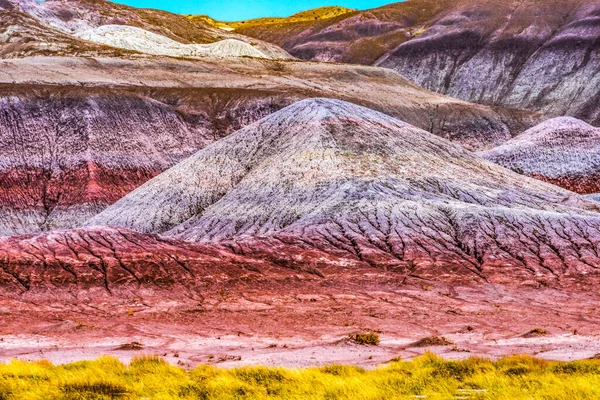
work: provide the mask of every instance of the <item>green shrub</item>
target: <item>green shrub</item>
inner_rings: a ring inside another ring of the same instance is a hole
[[[372,333],[359,333],[351,336],[351,340],[356,343],[362,345],[379,345],[380,341],[379,335],[376,333],[370,332]]]
[[[334,364],[326,366],[319,368],[320,372],[336,376],[350,376],[358,374],[361,374],[365,372],[365,370],[359,367]]]
[[[428,347],[443,346],[451,345],[455,344],[451,341],[442,336],[443,337],[434,336],[430,336],[432,337],[427,337],[420,340],[412,344],[412,347]]]
[[[105,398],[112,399],[116,399],[124,397],[128,392],[126,388],[122,385],[109,382],[97,382],[91,383],[70,383],[61,385],[60,390],[65,394],[67,398],[80,399],[101,399]]]

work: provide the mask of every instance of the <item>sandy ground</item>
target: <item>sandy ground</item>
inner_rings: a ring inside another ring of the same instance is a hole
[[[336,363],[374,367],[395,357],[411,359],[429,350],[451,360],[477,356],[496,358],[513,354],[531,354],[543,359],[570,360],[590,358],[600,354],[600,312],[597,295],[592,292],[567,296],[563,290],[527,286],[511,287],[487,284],[476,287],[424,284],[420,282],[370,286],[365,282],[326,284],[315,282],[303,282],[300,288],[280,288],[268,296],[260,286],[231,287],[212,296],[208,294],[201,303],[157,297],[90,304],[34,304],[4,297],[0,298],[0,362],[15,359],[32,360],[47,359],[57,364],[112,355],[126,362],[139,355],[158,354],[170,362],[187,367],[210,364],[226,367],[258,364],[271,366],[304,367]],[[382,340],[378,346],[357,345],[348,339],[353,333],[376,331]],[[433,335],[443,336],[455,344],[428,348],[414,346],[415,341]],[[527,338],[526,333],[535,328],[544,329],[548,333]],[[141,344],[137,350],[119,350],[120,346],[134,342]]]

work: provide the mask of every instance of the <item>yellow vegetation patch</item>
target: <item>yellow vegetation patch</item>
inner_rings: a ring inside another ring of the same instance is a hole
[[[473,399],[600,399],[600,361],[593,360],[568,363],[544,361],[525,356],[510,357],[494,362],[484,359],[474,358],[463,361],[446,361],[431,354],[427,354],[411,362],[395,361],[371,371],[356,367],[334,365],[320,368],[298,369],[251,367],[232,369],[221,369],[209,366],[201,366],[189,371],[168,364],[156,356],[137,358],[128,366],[110,357],[58,366],[45,361],[31,363],[16,361],[0,365],[0,400],[33,399],[241,399],[407,399],[411,398],[444,399],[468,398]]]
[[[253,19],[244,21],[228,22],[215,21],[209,17],[202,15],[192,16],[191,14],[188,18],[195,21],[201,21],[220,28],[222,29],[227,28],[236,29],[242,27],[246,28],[249,27],[280,24],[317,21],[332,18],[356,11],[353,9],[337,6],[330,6],[326,7],[322,7],[300,12],[285,18],[279,17],[272,17]]]
[[[424,28],[420,28],[422,29],[419,29],[415,31],[414,31],[412,36],[415,37],[420,35],[424,33],[425,31],[426,33],[426,29]]]

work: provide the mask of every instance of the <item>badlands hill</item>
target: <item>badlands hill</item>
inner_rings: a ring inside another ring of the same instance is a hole
[[[208,44],[183,44],[168,38],[140,28],[122,25],[102,25],[102,26],[78,33],[74,36],[80,39],[113,47],[141,52],[147,54],[180,57],[238,57],[242,56],[264,58],[270,58],[250,44],[236,39],[227,39]]]
[[[77,226],[149,179],[200,148],[207,143],[205,129],[189,124],[169,106],[131,93],[123,93],[117,99],[114,93],[98,90],[92,93],[72,88],[55,89],[52,95],[45,94],[43,88],[14,87],[20,94],[13,96],[4,94],[0,100],[0,235],[31,232]]]
[[[309,97],[333,97],[364,105],[384,112],[475,149],[493,147],[532,126],[537,117],[529,113],[476,105],[437,95],[422,89],[389,70],[367,67],[252,59],[190,61],[137,56],[102,58],[41,57],[0,61],[0,176],[11,184],[0,190],[0,235],[6,235],[75,227],[147,180],[216,140],[296,101]]]
[[[391,115],[472,149],[481,150],[498,145],[535,124],[540,116],[528,112],[476,105],[435,94],[416,86],[398,74],[381,68],[299,62],[284,59],[289,55],[277,47],[229,33],[187,18],[155,10],[142,10],[98,0],[63,1],[5,0],[0,4],[0,16],[5,23],[0,50],[5,60],[0,61],[0,147],[0,176],[7,184],[0,188],[0,236],[76,227],[144,182],[212,142],[298,100],[311,97],[337,98],[366,106]],[[276,60],[242,58],[223,60],[198,57],[194,62],[167,58],[155,54],[184,56],[215,55],[242,55],[284,58]]]
[[[551,183],[582,194],[591,194],[600,192],[600,129],[593,127],[582,121],[567,117],[562,117],[543,122],[520,135],[493,149],[479,153],[483,158],[522,174]]]
[[[600,124],[600,110],[598,106],[600,67],[599,59],[600,17],[600,2],[593,0],[527,0],[523,1],[501,0],[409,0],[370,10],[352,12],[322,20],[268,24],[247,23],[236,28],[236,32],[278,44],[294,56],[304,59],[378,65],[394,69],[418,84],[431,90],[469,101],[540,111],[552,116],[573,116],[593,124]]]
[[[96,44],[84,42],[58,30],[48,27],[29,15],[21,11],[7,0],[0,1],[0,58],[7,58],[31,56],[65,54],[87,56],[116,56],[121,55],[125,52]]]
[[[293,104],[209,146],[135,190],[89,221],[88,225],[121,227],[190,241],[228,247],[241,254],[263,257],[271,253],[289,254],[289,264],[315,249],[340,257],[421,277],[510,282],[541,278],[555,281],[566,275],[577,276],[595,271],[599,261],[596,250],[600,240],[600,216],[597,204],[573,193],[518,174],[490,163],[452,143],[381,113],[345,102],[328,99],[310,99]]]
[[[193,21],[184,16],[153,9],[141,9],[113,3],[105,0],[47,0],[42,2],[35,0],[4,0],[4,2],[29,15],[45,25],[71,35],[75,35],[85,32],[89,35],[93,30],[106,25],[128,26],[138,28],[172,40],[182,45],[189,44],[207,44],[229,39],[237,40],[252,46],[265,55],[274,58],[290,58],[289,54],[277,46],[260,40],[222,30],[201,21]]]
[[[539,341],[523,339],[523,334],[538,326],[548,329],[546,357],[586,358],[598,353],[597,273],[600,218],[598,203],[546,183],[528,178],[487,162],[459,146],[381,113],[338,100],[312,99],[293,104],[213,144],[139,188],[103,214],[103,218],[143,226],[143,218],[170,230],[161,235],[101,226],[0,238],[1,360],[14,358],[47,359],[60,362],[94,358],[111,353],[126,362],[140,346],[144,353],[167,354],[169,363],[236,365],[244,363],[308,366],[330,363],[376,366],[400,355],[405,359],[423,352],[413,344],[430,335],[444,335],[457,344],[436,350],[449,357],[502,355],[539,352]],[[381,338],[380,346],[359,346],[348,341],[350,334],[376,331]],[[128,211],[135,206],[131,221],[118,215],[116,210]],[[133,64],[117,60],[121,71],[131,71]],[[70,59],[72,78],[81,76]],[[92,68],[86,71],[100,80],[100,71]],[[114,81],[135,77],[112,74]],[[93,60],[94,64],[106,65],[108,60]],[[146,80],[155,79],[150,68]]]

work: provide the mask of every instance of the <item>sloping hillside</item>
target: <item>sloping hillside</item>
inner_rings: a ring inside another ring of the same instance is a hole
[[[116,56],[123,55],[127,52],[79,40],[61,31],[45,26],[37,20],[25,13],[18,10],[15,6],[8,2],[0,3],[0,58],[9,58],[33,56],[59,55],[63,54],[87,56]]]
[[[236,28],[237,32],[279,44],[293,55],[302,59],[378,65],[394,69],[425,88],[469,101],[540,111],[552,116],[573,116],[596,125],[600,124],[599,90],[600,86],[600,3],[596,0],[527,0],[523,1],[497,0],[409,0],[370,10],[359,11],[309,23],[253,24]]]
[[[2,152],[0,174],[11,183],[7,190],[1,190],[0,235],[35,232],[51,229],[74,227],[155,175],[210,143],[298,100],[309,97],[334,97],[373,107],[474,149],[491,148],[531,126],[537,117],[527,113],[475,105],[436,95],[411,84],[397,74],[378,68],[248,59],[230,59],[225,63],[216,59],[204,62],[154,58],[139,58],[33,58],[0,61],[0,132]]]
[[[117,4],[104,0],[49,0],[42,2],[35,0],[7,0],[16,7],[44,24],[69,34],[79,33],[105,25],[123,25],[137,27],[171,39],[182,44],[202,44],[211,43],[227,39],[236,39],[253,45],[261,52],[272,58],[290,58],[289,54],[277,46],[241,35],[216,28],[204,22],[191,20],[184,16],[153,9],[141,9]]]
[[[541,275],[554,281],[564,275],[581,274],[593,271],[598,260],[595,250],[600,242],[600,215],[597,204],[560,188],[521,176],[511,171],[489,163],[456,145],[383,114],[345,102],[327,99],[312,99],[299,102],[273,114],[209,146],[140,187],[91,220],[88,224],[124,227],[142,232],[155,232],[189,241],[227,245],[243,254],[261,256],[292,246],[309,251],[313,249],[418,276],[450,276],[503,282]],[[301,257],[302,252],[297,250],[288,257]]]
[[[208,44],[183,44],[168,38],[140,28],[122,25],[104,25],[75,34],[77,38],[118,48],[136,51],[147,54],[177,57],[245,57],[271,58],[261,52],[251,45],[242,41],[234,39],[226,39]]]

